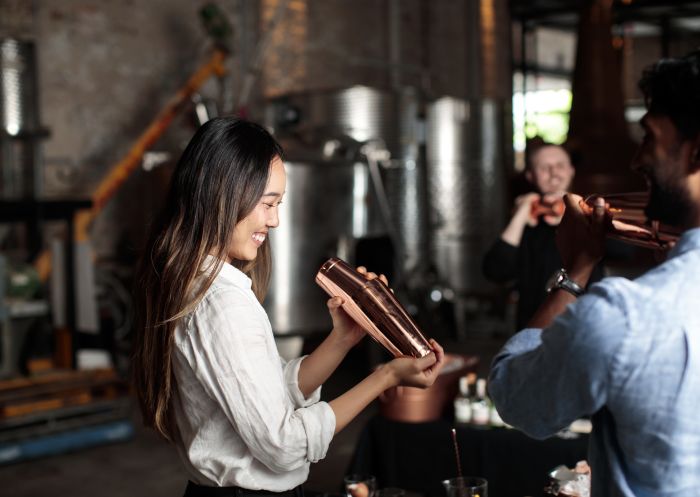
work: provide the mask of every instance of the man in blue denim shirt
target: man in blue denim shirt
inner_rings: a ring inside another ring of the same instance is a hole
[[[593,424],[588,457],[592,470],[592,496],[655,496],[694,497],[700,495],[700,50],[680,59],[665,59],[646,70],[640,83],[649,110],[640,122],[646,134],[633,163],[646,177],[651,191],[645,214],[651,219],[679,228],[683,233],[664,263],[632,281],[621,278],[608,278],[592,286],[587,294],[577,297],[603,253],[603,240],[609,220],[603,200],[598,198],[592,212],[576,195],[567,195],[567,211],[556,236],[566,274],[560,274],[544,304],[539,309],[526,329],[514,336],[494,359],[489,382],[490,395],[504,420],[536,438],[549,437],[583,415],[591,415]]]

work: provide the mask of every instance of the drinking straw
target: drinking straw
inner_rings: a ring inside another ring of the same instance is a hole
[[[460,458],[459,450],[457,440],[456,431],[453,427],[452,432],[452,436],[453,444],[456,460],[458,477],[462,477],[462,472]]]

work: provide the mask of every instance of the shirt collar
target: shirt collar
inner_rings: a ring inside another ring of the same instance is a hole
[[[691,250],[700,249],[700,226],[686,231],[682,235],[668,254],[668,258],[672,258]]]
[[[247,290],[252,288],[252,282],[250,278],[237,268],[227,262],[223,261],[221,268],[217,277],[222,277],[239,287]],[[207,255],[204,260],[202,266],[202,270],[207,274],[216,267],[218,261],[213,255]]]

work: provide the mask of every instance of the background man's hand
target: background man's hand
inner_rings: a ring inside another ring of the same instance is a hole
[[[540,194],[532,192],[516,197],[514,204],[514,210],[513,219],[517,219],[522,223],[531,226],[536,226],[538,222],[538,218],[531,215],[533,203],[534,203],[540,200]]]

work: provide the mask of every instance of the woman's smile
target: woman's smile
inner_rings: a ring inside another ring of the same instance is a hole
[[[252,238],[255,243],[258,247],[262,245],[264,242],[266,238],[267,234],[266,232],[257,232],[253,233]]]

